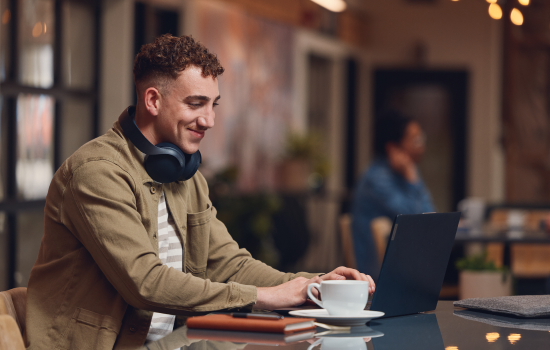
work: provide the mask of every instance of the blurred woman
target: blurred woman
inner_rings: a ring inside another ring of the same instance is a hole
[[[377,119],[375,125],[374,149],[376,157],[359,182],[355,192],[352,211],[353,218],[352,225],[355,252],[358,270],[363,272],[368,270],[373,278],[377,279],[380,268],[370,226],[372,219],[383,216],[392,219],[398,214],[414,214],[434,211],[431,197],[420,176],[417,165],[425,150],[425,136],[418,122],[398,112],[390,112]]]

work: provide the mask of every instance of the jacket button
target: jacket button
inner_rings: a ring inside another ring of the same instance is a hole
[[[155,194],[156,192],[156,188],[153,186],[151,186],[150,190],[152,194]]]
[[[129,326],[131,327],[129,329],[131,333],[134,333],[136,330],[137,329],[133,326]]]

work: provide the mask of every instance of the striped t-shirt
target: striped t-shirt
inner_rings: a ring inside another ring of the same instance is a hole
[[[167,208],[165,198],[164,191],[160,198],[158,208],[158,233],[159,257],[162,263],[179,271],[182,271],[182,242],[180,236],[176,233],[174,221]],[[154,313],[146,341],[155,341],[165,336],[173,331],[175,316],[161,313]]]

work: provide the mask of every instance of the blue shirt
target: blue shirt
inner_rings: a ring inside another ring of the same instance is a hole
[[[392,219],[399,214],[414,214],[434,211],[434,209],[430,195],[421,178],[414,184],[407,181],[403,176],[392,169],[386,157],[376,158],[358,184],[354,195],[352,211],[352,227],[357,268],[360,272],[368,274],[377,280],[380,268],[376,251],[370,228],[370,223],[372,219],[382,216]]]

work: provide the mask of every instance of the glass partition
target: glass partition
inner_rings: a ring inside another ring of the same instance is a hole
[[[60,129],[61,138],[60,157],[60,162],[64,161],[81,146],[93,138],[93,107],[92,103],[86,100],[72,99],[67,99],[62,106]]]
[[[54,81],[53,66],[53,53],[55,20],[54,15],[54,1],[50,0],[19,0],[18,40],[19,54],[19,83],[26,85],[36,87],[48,88],[52,86]]]
[[[4,0],[0,2],[1,27],[0,30],[0,81],[6,81],[6,73],[10,68],[10,62],[9,47],[10,27],[10,23],[12,20],[12,12],[9,6],[9,2]]]
[[[51,180],[54,172],[53,163],[53,132],[54,110],[54,99],[45,95],[20,95],[17,99],[17,153],[16,174],[18,194],[19,198],[24,200],[45,198]]]
[[[66,87],[84,89],[89,89],[92,87],[94,75],[94,31],[92,29],[94,25],[94,18],[90,6],[81,3],[67,2],[63,2],[63,31],[62,35],[63,61],[62,69],[63,77],[63,83]]]
[[[32,212],[27,212],[17,215],[17,247],[16,264],[15,281],[17,287],[26,287],[27,285],[31,270],[37,258],[44,229],[44,211],[34,211]]]

